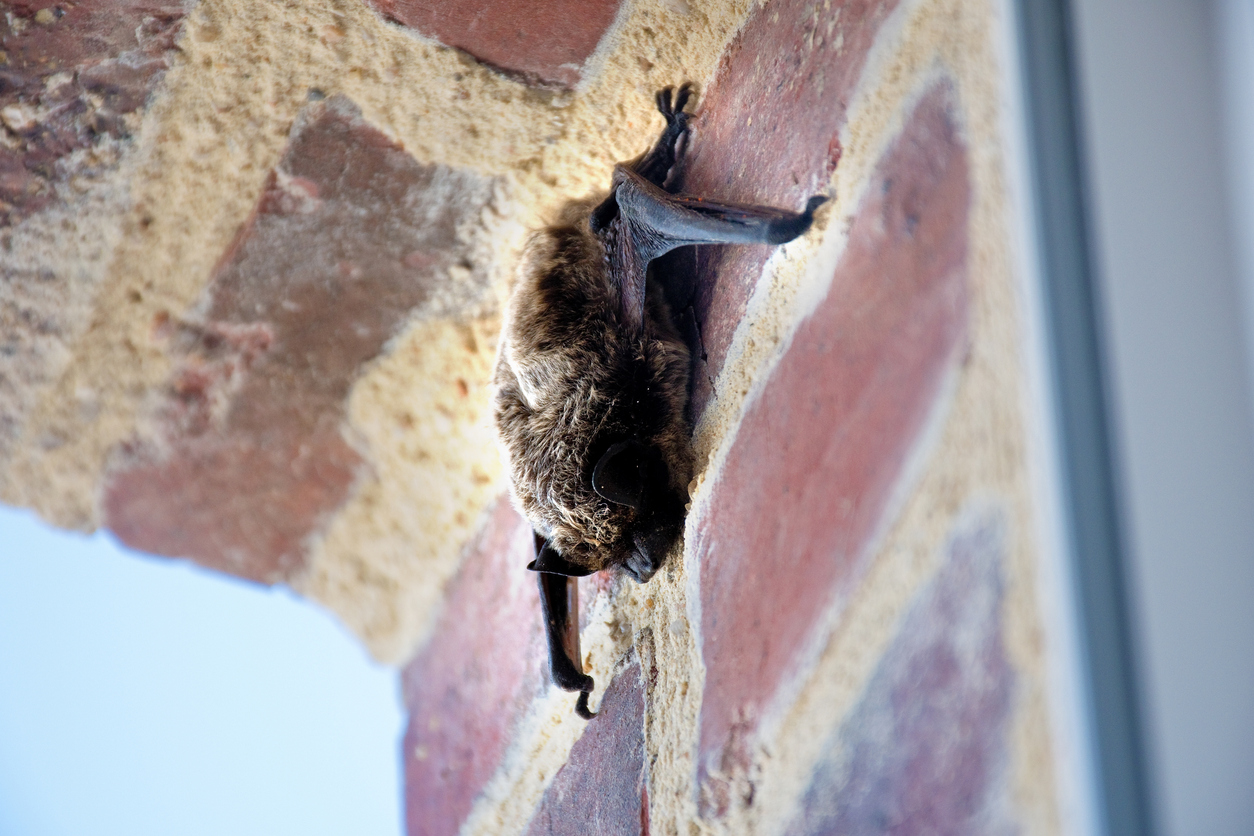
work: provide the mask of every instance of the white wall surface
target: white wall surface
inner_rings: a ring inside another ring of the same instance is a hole
[[[1248,219],[1232,212],[1230,184],[1249,199],[1250,175],[1233,164],[1254,149],[1227,144],[1225,104],[1225,45],[1234,7],[1193,0],[1074,0],[1097,268],[1104,300],[1107,347],[1113,370],[1115,440],[1121,461],[1121,484],[1131,561],[1135,623],[1145,690],[1157,816],[1163,836],[1247,836],[1254,833],[1254,417],[1251,413],[1251,356],[1246,330],[1254,323],[1254,296],[1245,296],[1240,268],[1251,255]],[[1248,52],[1238,54],[1245,67],[1254,66]],[[1251,40],[1237,39],[1240,50],[1251,50]],[[1236,11],[1249,16],[1249,0]]]

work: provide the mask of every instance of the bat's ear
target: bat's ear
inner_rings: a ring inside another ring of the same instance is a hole
[[[561,555],[540,535],[534,534],[537,547],[537,557],[526,567],[532,571],[574,577],[582,577],[591,574],[593,570],[572,563]]]
[[[597,494],[612,503],[629,507],[637,511],[643,510],[651,471],[661,464],[655,450],[636,440],[630,440],[612,445],[599,459],[592,472],[592,487]]]

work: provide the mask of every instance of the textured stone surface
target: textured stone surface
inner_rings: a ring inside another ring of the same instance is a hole
[[[599,712],[573,747],[566,763],[554,778],[528,828],[527,836],[580,836],[593,833],[602,836],[635,836],[648,833],[648,809],[644,769],[644,691],[639,662],[632,661],[609,685],[600,704]]]
[[[58,4],[40,1],[0,3],[0,107],[0,227],[8,226],[57,200],[57,187],[92,177],[117,162],[116,148],[108,142],[128,137],[137,127],[136,117],[169,64],[167,56],[180,32],[188,3],[177,0],[101,0],[92,3]]]
[[[862,0],[821,6],[802,0],[779,0],[758,9],[725,54],[714,83],[703,98],[684,180],[685,191],[711,198],[800,209],[811,195],[824,193],[842,152],[837,134],[845,123],[848,101],[881,24],[897,5],[896,0]],[[698,290],[694,306],[701,333],[703,355],[695,378],[693,415],[699,415],[710,394],[710,384],[720,371],[733,332],[743,317],[747,302],[773,247],[700,247],[697,254]]]
[[[615,18],[622,0],[545,0],[538,2],[523,0],[477,0],[460,3],[430,3],[419,0],[370,0],[371,4],[387,17],[446,44],[463,50],[482,62],[531,83],[571,88],[580,80],[585,63]]]
[[[92,321],[98,290],[120,235],[116,225],[129,207],[129,181],[123,168],[136,146],[128,139],[139,128],[152,93],[168,67],[176,39],[182,32],[186,3],[179,1],[102,0],[92,3],[0,2],[0,494],[15,500],[25,488],[11,483],[6,470],[25,430],[31,431],[27,441],[46,449],[60,441],[43,426],[24,426],[48,386],[71,359],[72,345]],[[90,421],[99,411],[94,385],[76,391],[77,412]]]
[[[420,164],[362,119],[348,100],[337,99],[313,105],[304,113],[252,216],[226,254],[197,307],[184,321],[162,316],[152,323],[156,338],[167,340],[176,365],[148,418],[148,430],[115,451],[103,500],[106,524],[129,546],[159,554],[190,557],[208,566],[267,583],[289,577],[303,565],[308,539],[346,498],[363,460],[343,436],[344,402],[357,374],[412,315],[452,315],[478,298],[486,278],[462,260],[460,228],[476,219],[491,194],[488,181],[446,167]]]
[[[1015,676],[1002,642],[1002,567],[1006,550],[1000,516],[990,512],[966,521],[950,542],[936,578],[916,598],[879,663],[861,699],[841,727],[805,795],[801,815],[789,826],[789,836],[892,834],[898,836],[992,836],[1019,832],[1010,817],[1012,808],[1006,771]]]
[[[0,65],[0,93],[34,105],[49,130],[28,130],[28,109],[7,111],[0,132],[12,176],[0,244],[0,296],[0,493],[69,525],[111,524],[133,542],[264,580],[283,579],[332,610],[382,659],[407,662],[406,817],[413,833],[586,832],[782,832],[810,786],[797,832],[996,832],[1002,804],[1033,833],[1051,834],[1052,772],[1030,517],[1035,510],[1022,443],[1022,361],[1001,158],[996,7],[966,0],[700,3],[678,0],[591,4],[424,4],[420,1],[100,3],[10,4]],[[768,246],[701,250],[696,303],[708,361],[698,374],[697,409],[721,385],[695,440],[715,457],[697,488],[687,554],[644,587],[586,579],[583,646],[602,716],[585,725],[548,683],[527,528],[504,503],[483,512],[502,487],[478,386],[488,375],[501,282],[468,325],[444,290],[477,287],[480,254],[495,246],[505,268],[523,234],[514,226],[605,183],[610,164],[640,151],[659,127],[649,94],[688,78],[703,87],[686,186],[698,194],[796,207],[834,181],[841,191],[808,239],[789,246],[758,298]],[[951,572],[909,608],[936,573],[954,510],[974,494],[1003,503],[1014,544],[998,616],[996,571]],[[177,54],[139,55],[155,36],[132,11],[166,8]],[[371,124],[340,103],[317,105],[291,130],[311,91],[350,96]],[[483,182],[467,170],[507,177],[483,212]],[[77,39],[101,52],[38,63]],[[463,263],[460,222],[475,219],[473,263]],[[634,644],[646,674],[610,672]],[[935,447],[919,446],[919,426],[935,416]],[[912,116],[937,76],[954,80]],[[94,15],[90,38],[62,25]],[[920,464],[917,481],[902,479],[902,461]]]
[[[535,577],[524,568],[535,551],[530,527],[503,498],[492,514],[482,535],[471,547],[458,574],[447,588],[443,611],[425,649],[406,668],[403,674],[404,699],[411,715],[404,742],[406,814],[409,836],[440,836],[457,833],[474,800],[499,765],[521,711],[547,686],[546,653]]]
[[[965,150],[950,119],[950,90],[942,85],[923,98],[883,160],[855,220],[826,298],[800,328],[761,394],[748,409],[690,545],[701,567],[702,637],[707,676],[701,719],[701,769],[734,772],[761,709],[791,672],[798,653],[840,590],[850,581],[882,516],[905,462],[964,343],[966,320],[966,252],[969,187]],[[716,786],[710,796],[715,808],[721,807]]]

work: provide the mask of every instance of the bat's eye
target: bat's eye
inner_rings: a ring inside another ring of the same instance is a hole
[[[665,483],[665,466],[656,450],[636,440],[631,440],[614,444],[602,455],[593,469],[592,486],[595,492],[607,501],[640,511],[645,508],[648,486],[660,476]]]

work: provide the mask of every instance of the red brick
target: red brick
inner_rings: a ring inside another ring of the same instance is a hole
[[[838,135],[845,122],[848,101],[880,25],[896,6],[898,0],[857,0],[821,6],[807,0],[778,0],[760,7],[727,50],[714,81],[702,99],[685,175],[684,190],[710,198],[801,209],[809,196],[825,193],[841,152]],[[772,248],[764,246],[698,248],[697,296],[694,303],[705,356],[695,377],[693,414],[699,416],[710,395],[710,383],[721,370],[726,350]]]
[[[478,794],[497,769],[517,721],[532,700],[548,686],[546,646],[542,632],[539,598],[534,575],[524,569],[535,551],[530,527],[503,498],[446,591],[444,606],[428,644],[403,671],[403,689],[411,719],[403,742],[408,836],[450,836],[457,833]]]
[[[175,368],[151,417],[156,437],[141,436],[115,450],[104,495],[105,522],[127,545],[152,553],[193,558],[204,565],[268,583],[284,579],[303,566],[307,540],[345,500],[363,462],[340,432],[351,382],[406,320],[438,300],[440,314],[452,314],[477,296],[485,279],[477,270],[463,287],[451,285],[447,269],[466,257],[456,228],[477,218],[490,192],[485,180],[444,167],[421,164],[363,120],[348,100],[337,99],[311,106],[296,129],[252,216],[233,243],[190,318],[179,323],[165,317],[154,324],[154,334],[168,339]]]
[[[603,836],[637,836],[648,833],[648,810],[645,790],[643,726],[644,691],[639,662],[633,661],[609,685],[601,702],[599,712],[572,749],[566,763],[554,778],[528,828],[527,836],[583,836],[588,833]]]
[[[420,0],[368,0],[380,13],[399,23],[468,53],[483,63],[533,84],[571,88],[580,80],[584,64],[614,20],[622,0],[542,0],[538,2],[523,0],[470,0],[458,3],[431,3]]]
[[[10,225],[56,201],[56,185],[91,171],[68,162],[70,152],[93,146],[107,137],[126,138],[127,128],[122,117],[140,110],[168,66],[167,58],[182,27],[186,6],[181,0],[99,0],[89,3],[55,3],[42,1],[6,3],[7,14],[0,18],[0,50],[7,58],[0,66],[0,110],[9,109],[5,121],[12,133],[10,146],[0,146],[0,227]],[[45,9],[54,13],[51,23],[36,22],[36,13]],[[52,76],[66,74],[63,84],[48,85]]]
[[[857,213],[825,301],[800,326],[788,350],[745,415],[690,547],[700,562],[703,652],[707,673],[700,734],[701,770],[734,769],[760,712],[789,674],[820,617],[854,578],[908,457],[937,399],[943,380],[965,347],[967,215],[970,191],[965,151],[949,115],[951,91],[944,85],[926,95],[878,166],[871,189]],[[711,786],[714,809],[720,806],[717,786]]]
[[[1000,571],[1005,552],[1001,521],[995,513],[968,522],[949,544],[945,560],[934,581],[920,593],[900,625],[856,707],[829,745],[827,759],[816,769],[799,815],[788,830],[789,836],[893,834],[899,836],[946,834],[977,836],[1017,832],[1006,774],[1015,675],[1003,645],[1001,616],[1002,584]]]

